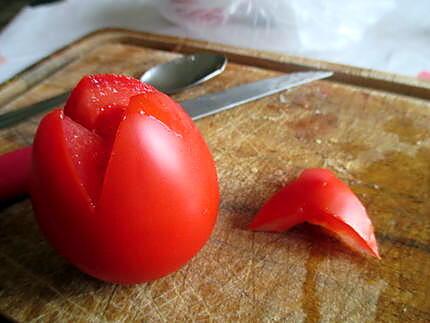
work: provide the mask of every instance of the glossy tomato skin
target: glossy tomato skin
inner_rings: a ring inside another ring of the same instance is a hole
[[[207,145],[193,122],[176,102],[152,88],[132,98],[123,112],[111,143],[110,125],[104,129],[88,130],[63,114],[60,110],[51,113],[42,121],[34,141],[32,195],[36,218],[44,234],[58,252],[86,273],[105,281],[128,284],[154,280],[177,270],[194,256],[207,241],[215,224],[219,201],[218,185],[215,165]],[[88,157],[90,151],[96,152],[94,157]],[[96,124],[103,129],[105,121]],[[109,116],[103,120],[119,118]],[[81,144],[77,144],[75,136]]]
[[[156,96],[142,94],[131,99],[130,106],[118,129],[99,202],[99,211],[105,220],[99,225],[103,231],[111,233],[111,238],[117,242],[109,249],[113,258],[122,260],[110,266],[111,276],[121,275],[125,266],[132,281],[144,281],[156,279],[176,270],[198,252],[208,238],[215,223],[219,200],[216,171],[214,163],[206,144],[194,125],[184,111],[177,106],[169,106],[170,99],[164,95]],[[145,248],[129,248],[137,242]],[[134,190],[124,190],[122,185],[130,185]]]
[[[297,179],[287,185],[266,202],[250,224],[248,228],[258,231],[266,231],[283,232],[300,223],[307,222],[323,227],[336,236],[355,251],[379,258],[379,254],[372,224],[363,205],[347,185],[341,181],[328,169],[305,169]]]
[[[43,119],[37,131],[33,146],[33,167],[31,185],[31,198],[36,219],[42,232],[54,248],[62,255],[82,270],[89,273],[95,271],[99,265],[96,257],[98,249],[97,228],[98,224],[95,218],[95,206],[82,184],[68,148],[65,133],[65,116],[61,110],[54,110]]]

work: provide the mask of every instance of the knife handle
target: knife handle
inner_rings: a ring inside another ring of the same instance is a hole
[[[0,201],[5,201],[20,196],[27,195],[29,192],[29,182],[32,165],[32,146],[28,146],[2,155],[0,155]]]

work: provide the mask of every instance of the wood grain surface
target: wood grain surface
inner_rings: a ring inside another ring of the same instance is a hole
[[[255,322],[259,321],[318,322],[429,322],[430,318],[430,104],[430,87],[421,83],[396,76],[304,60],[302,69],[309,69],[312,65],[331,66],[338,72],[333,80],[317,82],[260,100],[196,122],[212,151],[217,164],[222,198],[218,221],[213,235],[202,251],[178,272],[153,282],[134,286],[119,286],[98,281],[83,274],[54,253],[38,231],[29,200],[2,208],[0,216],[0,313],[18,321],[42,322],[49,321],[85,322],[182,321]],[[71,88],[84,74],[113,72],[137,75],[153,65],[177,57],[181,53],[201,48],[220,51],[229,54],[230,62],[223,75],[174,97],[180,101],[300,68],[297,58],[181,39],[123,31],[108,30],[93,35],[64,49],[0,87],[0,100],[4,112],[51,96]],[[329,167],[356,192],[365,205],[374,224],[382,258],[379,262],[356,255],[317,227],[303,225],[283,234],[249,232],[244,228],[267,198],[306,167]],[[5,152],[30,143],[40,117],[0,132],[0,152]]]

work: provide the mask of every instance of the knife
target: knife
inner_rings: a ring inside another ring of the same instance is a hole
[[[332,75],[332,72],[314,71],[304,72],[293,73],[273,78],[262,80],[231,88],[219,93],[205,95],[191,100],[182,101],[181,104],[194,121],[199,119],[237,106],[281,91],[307,83],[316,80],[326,78]],[[27,182],[31,167],[31,151],[32,147],[28,146],[0,156],[0,201],[8,200],[27,193]],[[64,93],[55,97],[12,112],[5,113],[0,116],[0,128],[4,128],[20,122],[33,115],[50,109],[64,102],[68,98],[69,93]]]
[[[291,88],[317,80],[329,77],[334,73],[325,71],[309,71],[307,72],[300,72],[292,73],[268,79],[265,79],[231,88],[224,91],[213,94],[204,95],[195,99],[182,101],[180,103],[187,113],[195,120],[217,113],[260,98]],[[42,112],[47,111],[61,104],[66,101],[70,93],[66,92],[53,97],[16,110],[5,113],[0,115],[0,129],[12,126],[33,116]]]

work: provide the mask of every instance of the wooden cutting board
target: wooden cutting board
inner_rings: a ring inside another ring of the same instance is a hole
[[[317,82],[257,101],[197,122],[213,153],[218,169],[222,198],[218,221],[211,239],[199,254],[178,272],[153,282],[134,286],[119,286],[98,281],[81,273],[58,256],[45,241],[36,227],[29,199],[3,208],[0,215],[0,313],[17,321],[124,321],[216,321],[223,322],[278,321],[301,322],[429,322],[430,318],[430,84],[388,74],[265,52],[241,49],[203,42],[114,29],[94,33],[72,44],[31,67],[0,87],[0,104],[5,112],[51,96],[71,88],[83,75],[90,73],[121,73],[137,75],[153,65],[169,60],[187,52],[210,50],[226,54],[231,61],[223,74],[204,84],[174,97],[179,101],[286,72],[320,67],[337,72],[331,80]],[[382,260],[367,259],[355,254],[316,227],[303,225],[283,234],[249,232],[244,228],[268,197],[305,168],[321,166],[334,170],[341,179],[347,182],[363,201],[375,226]],[[30,143],[40,117],[0,132],[0,152],[5,152]]]

